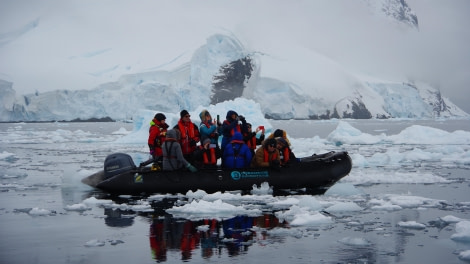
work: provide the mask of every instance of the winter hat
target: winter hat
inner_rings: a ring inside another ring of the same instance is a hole
[[[169,138],[173,139],[177,139],[177,135],[175,130],[173,129],[169,129],[171,130],[168,130],[166,134],[166,138],[171,139]]]
[[[203,145],[206,145],[207,143],[211,143],[211,140],[208,138],[207,138],[203,141]]]
[[[208,110],[202,110],[200,114],[199,115],[200,118],[203,123],[205,120],[205,116],[209,116],[208,115],[210,116],[210,114]]]
[[[180,113],[180,118],[182,118],[187,115],[189,115],[189,112],[186,110],[182,110]]]
[[[276,129],[274,132],[274,137],[283,137],[284,135],[284,131],[280,129]]]
[[[266,148],[268,146],[276,147],[277,142],[274,138],[270,138],[266,140],[265,144]]]
[[[165,115],[161,113],[157,113],[154,117],[155,119],[159,121],[166,120],[166,116]]]
[[[281,137],[277,137],[276,139],[278,143],[280,143],[284,146],[288,146],[288,145],[287,141],[283,138]]]
[[[231,116],[234,114],[237,116],[238,116],[237,112],[233,111],[234,110],[230,110],[227,112],[226,119],[228,120],[232,120]]]

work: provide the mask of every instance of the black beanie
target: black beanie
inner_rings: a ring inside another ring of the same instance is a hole
[[[274,131],[274,137],[283,137],[284,131],[280,129],[278,129]]]
[[[267,139],[265,144],[266,148],[268,146],[276,147],[277,141],[273,138],[268,138],[270,139]]]
[[[166,120],[166,116],[165,115],[161,113],[157,113],[154,118],[159,121]]]
[[[182,110],[180,113],[180,118],[182,118],[186,115],[189,115],[189,112],[186,110]]]

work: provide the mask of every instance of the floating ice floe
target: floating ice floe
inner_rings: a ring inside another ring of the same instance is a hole
[[[470,250],[466,250],[459,253],[459,258],[462,260],[466,261],[470,261]]]
[[[80,204],[67,205],[64,209],[68,211],[84,211],[92,209],[83,203],[78,203]]]
[[[366,246],[370,245],[370,242],[364,238],[356,237],[347,237],[340,239],[339,242],[346,245],[355,246]]]
[[[364,192],[353,185],[354,184],[348,183],[338,182],[329,188],[325,193],[325,195],[334,196],[345,196],[362,195],[365,193]]]
[[[275,212],[275,215],[281,222],[285,220],[292,226],[314,226],[326,224],[329,224],[333,222],[332,218],[330,216],[326,216],[317,211],[310,211],[304,207],[300,207],[297,205],[292,205],[289,209],[285,211]]]
[[[258,209],[246,209],[242,206],[236,206],[226,203],[221,200],[210,202],[203,200],[197,201],[195,200],[187,204],[180,206],[175,206],[171,208],[166,210],[166,212],[173,214],[174,217],[178,217],[194,219],[200,219],[209,218],[213,219],[234,217],[238,215],[258,216],[262,214],[262,211]]]
[[[325,211],[330,212],[345,212],[360,211],[364,209],[360,207],[360,206],[353,202],[339,202],[325,209]]]
[[[95,197],[91,197],[86,199],[83,201],[84,204],[97,205],[111,204],[114,203],[112,200],[96,199]]]
[[[93,239],[88,241],[83,245],[86,247],[100,247],[105,245],[105,241],[104,241],[97,239]]]
[[[397,225],[404,228],[415,229],[425,229],[426,227],[426,225],[419,223],[415,221],[399,221]]]
[[[28,213],[29,215],[36,216],[42,216],[51,215],[52,213],[52,211],[46,209],[42,209],[35,207],[36,208],[32,208]]]
[[[15,154],[4,151],[0,153],[0,160],[5,160],[15,156]]]
[[[456,223],[455,229],[456,233],[451,236],[451,239],[456,241],[465,242],[470,242],[470,221],[463,221]]]

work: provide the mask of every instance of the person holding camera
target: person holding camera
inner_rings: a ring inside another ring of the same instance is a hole
[[[225,147],[232,139],[233,135],[237,132],[241,133],[242,135],[246,133],[246,121],[244,117],[240,115],[240,117],[235,111],[231,110],[230,109],[227,113],[226,118],[222,124],[222,135],[221,150],[223,154],[224,152]]]
[[[222,134],[222,124],[214,119],[212,117],[209,111],[205,109],[204,108],[199,115],[201,122],[199,127],[200,135],[200,142],[204,142],[206,138],[209,138],[212,145],[211,147],[214,146],[220,149],[219,147],[218,140],[220,134]]]
[[[255,131],[253,133],[252,128],[252,124],[248,123],[246,123],[247,130],[246,134],[244,134],[243,138],[245,142],[250,149],[253,157],[255,153],[255,151],[258,145],[261,145],[265,138],[265,135],[264,126],[257,127]],[[259,131],[262,131],[258,139],[256,135]]]
[[[197,144],[200,140],[200,135],[198,127],[191,121],[189,112],[186,110],[182,110],[180,113],[180,119],[177,125],[173,129],[179,130],[180,136],[179,143],[180,143],[183,155],[186,160],[190,162],[192,161],[192,154],[196,149]]]

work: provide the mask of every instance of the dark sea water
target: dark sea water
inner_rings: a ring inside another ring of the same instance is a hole
[[[440,220],[446,216],[470,220],[470,164],[464,162],[456,164],[441,158],[435,160],[425,157],[422,162],[405,163],[398,165],[354,167],[350,177],[355,180],[341,182],[353,195],[341,190],[338,195],[324,195],[312,197],[323,207],[321,214],[310,214],[305,217],[323,215],[332,220],[324,224],[294,225],[280,216],[291,206],[282,203],[290,199],[299,200],[309,198],[296,194],[281,197],[248,195],[244,198],[221,200],[226,204],[263,211],[257,215],[215,216],[220,210],[214,208],[214,216],[197,216],[176,217],[164,210],[189,203],[186,195],[158,195],[147,197],[112,196],[80,183],[81,179],[101,169],[106,155],[116,152],[132,153],[136,163],[148,157],[146,144],[118,144],[114,141],[132,130],[132,123],[2,123],[0,130],[0,263],[179,263],[183,261],[193,263],[469,263],[459,257],[459,253],[470,249],[470,242],[459,242],[450,238],[456,232],[454,223]],[[449,132],[470,130],[470,120],[415,121],[411,120],[348,120],[350,124],[361,131],[372,135],[395,134],[412,125],[438,128]],[[467,159],[470,146],[404,145],[399,146],[347,144],[340,146],[323,146],[335,150],[345,150],[366,157],[395,148],[405,154],[421,149],[429,156],[439,148],[454,154],[459,150],[463,159]],[[272,126],[285,129],[291,138],[327,137],[337,126],[337,121],[273,121]],[[402,180],[374,183],[359,179],[387,175],[393,177],[397,171],[414,179],[431,174],[443,178],[449,182],[412,183]],[[385,197],[408,198],[399,209],[391,207],[380,210],[373,209],[374,201]],[[351,208],[351,202],[361,210],[323,210],[330,205],[346,205]],[[413,221],[422,224],[404,228],[400,223]],[[297,220],[301,220],[301,213],[296,213]],[[80,208],[88,200],[86,208]]]

